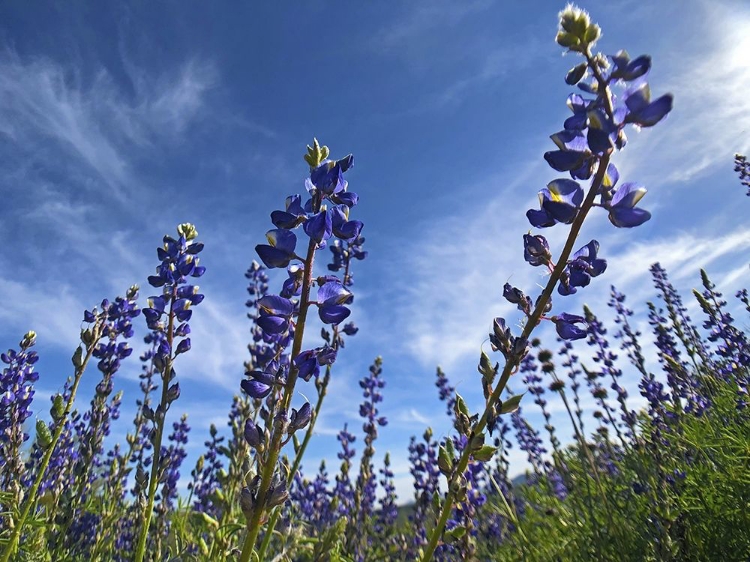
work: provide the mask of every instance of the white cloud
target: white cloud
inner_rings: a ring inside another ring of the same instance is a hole
[[[650,130],[647,140],[631,134],[634,141],[623,153],[623,161],[626,165],[649,160],[651,154],[658,153],[659,166],[651,166],[648,171],[659,181],[683,182],[705,175],[717,162],[729,167],[734,152],[750,152],[750,98],[747,94],[750,89],[750,67],[747,63],[747,54],[750,50],[750,12],[728,4],[719,2],[698,2],[692,4],[697,17],[690,20],[689,37],[681,37],[682,47],[662,53],[655,61],[651,82],[653,95],[657,96],[669,91],[675,95],[674,109],[667,122]]]
[[[14,341],[20,341],[21,336],[29,330],[37,331],[39,343],[52,343],[73,352],[77,343],[79,335],[77,329],[82,323],[82,313],[86,307],[71,288],[53,280],[40,280],[33,284],[23,283],[9,279],[0,278],[0,292],[3,296],[0,312],[1,333]]]
[[[122,201],[136,189],[138,179],[129,156],[134,149],[149,148],[157,138],[180,136],[192,120],[196,119],[203,108],[206,92],[214,85],[216,72],[212,65],[190,60],[173,74],[155,77],[140,72],[135,80],[136,92],[134,97],[127,97],[107,72],[101,69],[91,80],[86,80],[77,70],[64,67],[44,58],[22,59],[12,53],[6,53],[0,60],[0,131],[17,149],[26,151],[26,156],[40,166],[67,170],[72,174],[80,164],[96,174],[97,183],[80,182],[81,187],[93,188],[102,182]],[[56,159],[52,163],[44,160],[51,155]],[[74,158],[75,167],[64,160]],[[51,151],[47,146],[48,142],[55,143]]]

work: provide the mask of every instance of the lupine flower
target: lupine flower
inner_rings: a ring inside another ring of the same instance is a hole
[[[645,210],[634,207],[646,193],[646,188],[635,182],[629,182],[616,189],[611,195],[611,199],[604,201],[605,196],[602,195],[603,202],[602,205],[609,210],[609,219],[612,224],[619,228],[630,228],[639,226],[647,221],[651,218],[651,214]]]
[[[336,237],[343,241],[350,242],[356,239],[359,235],[363,227],[363,222],[355,220],[348,220],[349,212],[349,207],[343,204],[334,206],[331,211],[332,215],[332,230]]]
[[[294,303],[288,299],[279,296],[271,295],[267,295],[258,300],[258,305],[260,314],[256,321],[263,331],[272,335],[279,334],[285,332],[289,329],[291,318],[295,310]]]
[[[349,317],[351,311],[343,305],[351,303],[353,298],[351,292],[346,289],[341,282],[336,279],[328,281],[321,286],[318,290],[318,308],[321,321],[327,324],[337,324]]]
[[[409,450],[410,472],[413,478],[414,485],[415,507],[410,518],[414,533],[414,547],[419,547],[426,542],[426,524],[432,496],[439,487],[440,470],[438,466],[437,451],[437,443],[433,441],[431,428],[424,433],[422,442],[417,442],[415,437],[410,438]]]
[[[136,303],[139,287],[133,285],[128,291],[125,298],[117,297],[113,303],[106,300],[101,303],[101,313],[106,319],[103,331],[107,338],[107,341],[101,341],[94,350],[92,355],[99,359],[97,366],[103,377],[97,386],[95,395],[91,402],[91,408],[83,416],[85,427],[81,430],[82,436],[80,444],[81,456],[78,469],[79,483],[88,480],[88,475],[93,473],[92,468],[97,468],[99,461],[98,457],[101,452],[103,439],[109,434],[110,420],[119,414],[114,404],[107,405],[106,401],[113,388],[113,377],[119,369],[121,361],[131,355],[132,350],[126,342],[118,342],[119,338],[129,339],[134,333],[131,320],[142,313]],[[76,488],[74,501],[79,504],[84,498],[85,489]],[[99,315],[95,309],[87,313],[93,316]]]
[[[306,180],[306,187],[309,193],[313,194],[319,191],[328,196],[332,196],[346,191],[347,183],[343,175],[353,164],[353,155],[349,155],[344,158],[337,161],[326,160],[313,169],[308,180]]]
[[[566,179],[558,179],[548,184],[547,188],[540,190],[539,194],[540,210],[527,210],[527,216],[531,225],[540,228],[553,226],[558,222],[566,224],[572,223],[576,216],[584,195],[583,190],[577,182]]]
[[[337,454],[338,458],[342,461],[339,474],[336,477],[336,483],[333,494],[338,500],[338,512],[339,516],[350,516],[354,503],[354,488],[350,479],[351,460],[357,452],[350,446],[357,438],[347,430],[347,425],[345,424],[344,429],[338,433],[337,438],[341,444],[341,451]]]
[[[188,435],[191,429],[187,422],[187,415],[183,414],[179,421],[173,422],[173,431],[168,438],[170,445],[162,448],[159,457],[160,468],[159,473],[162,475],[159,482],[163,484],[156,498],[158,503],[155,507],[155,511],[158,516],[156,520],[157,533],[164,541],[167,537],[171,527],[171,522],[168,514],[173,510],[175,501],[178,497],[177,486],[180,476],[180,467],[187,454],[184,447],[188,442]]]
[[[580,249],[569,260],[567,266],[562,275],[558,287],[559,294],[566,296],[577,292],[576,287],[583,287],[588,286],[592,277],[596,277],[602,274],[606,270],[607,264],[606,260],[597,257],[599,248],[599,244],[597,240],[592,240]]]
[[[536,474],[542,474],[544,471],[544,462],[543,457],[547,452],[539,435],[522,415],[522,411],[520,407],[511,414],[511,422],[516,432],[516,439],[519,444],[519,448],[527,454],[527,459],[534,469]]]
[[[330,238],[333,232],[332,219],[330,210],[323,210],[309,217],[305,222],[303,226],[304,231],[315,243],[319,245]]]
[[[566,313],[562,313],[551,318],[555,324],[557,332],[560,338],[567,340],[574,340],[581,339],[586,337],[586,330],[575,325],[586,322],[583,317]]]
[[[288,266],[290,261],[296,257],[295,250],[297,239],[294,233],[288,230],[283,229],[269,230],[266,234],[268,245],[257,245],[255,249],[258,255],[265,265],[270,268],[284,268]]]
[[[153,444],[151,478],[142,469],[136,472],[136,484],[143,493],[148,483],[147,499],[143,504],[139,537],[134,557],[137,562],[142,562],[145,553],[149,527],[153,514],[147,506],[153,505],[158,481],[168,477],[170,461],[161,456],[164,425],[167,412],[172,404],[180,395],[179,383],[174,382],[175,372],[173,367],[177,349],[183,352],[190,348],[190,344],[181,343],[189,339],[190,328],[187,323],[192,315],[191,307],[202,303],[204,296],[198,292],[198,287],[188,283],[188,278],[200,278],[206,271],[196,256],[203,250],[204,245],[196,240],[198,233],[195,227],[188,222],[177,226],[178,239],[165,234],[163,247],[157,249],[157,256],[161,263],[156,269],[157,274],[147,279],[154,288],[162,288],[162,294],[150,297],[148,302],[149,307],[143,310],[149,329],[162,333],[164,337],[159,343],[152,360],[162,379],[162,397],[155,410],[145,403],[142,408],[144,418],[154,423],[149,438]],[[167,501],[168,492],[164,491],[161,496],[163,501]],[[185,435],[189,429],[185,423],[182,428]]]
[[[550,252],[549,245],[545,237],[538,235],[525,234],[523,237],[524,243],[524,258],[530,265],[534,266],[549,265],[552,257]]]
[[[621,418],[626,427],[626,437],[633,439],[635,435],[636,413],[628,408],[626,401],[629,394],[618,382],[623,373],[616,365],[617,355],[610,348],[605,336],[607,331],[599,320],[589,309],[585,307],[589,335],[587,344],[595,348],[594,362],[600,367],[597,376],[602,377],[610,376],[612,382],[610,388],[616,392],[621,411]],[[615,426],[616,430],[619,434],[619,429]]]
[[[271,219],[274,225],[280,229],[292,229],[303,223],[306,218],[306,214],[301,205],[301,195],[292,195],[286,198],[286,211],[273,211],[271,215]]]
[[[518,310],[524,312],[527,316],[531,315],[532,308],[533,306],[531,298],[527,296],[519,289],[510,285],[509,283],[505,283],[503,290],[503,297],[509,302],[517,305]]]
[[[218,436],[217,428],[212,424],[210,428],[210,435],[211,439],[203,442],[207,449],[205,454],[201,456],[197,462],[196,467],[191,474],[193,478],[188,487],[194,497],[193,507],[196,511],[216,517],[219,511],[219,505],[215,502],[214,492],[220,488],[219,475],[223,465],[219,457],[219,450],[225,440],[225,436]]]
[[[376,522],[374,530],[379,540],[387,544],[392,542],[391,536],[393,533],[394,525],[398,516],[398,507],[396,503],[397,499],[394,481],[394,474],[391,469],[390,456],[387,452],[383,461],[383,466],[379,471],[381,478],[379,482],[384,494],[379,498],[379,504],[380,508],[376,515]]]
[[[245,374],[251,378],[241,381],[241,387],[243,391],[251,397],[257,399],[264,398],[269,395],[277,381],[276,374],[262,371],[254,371],[250,373]]]
[[[747,196],[750,196],[750,164],[747,160],[746,156],[739,154],[735,154],[735,162],[734,171],[738,173],[740,181],[740,183],[748,189]]]
[[[628,111],[624,121],[626,123],[632,123],[642,127],[650,127],[656,124],[660,121],[672,110],[673,98],[671,94],[666,94],[652,102],[649,85],[647,83],[643,83],[626,95],[625,101]]]
[[[439,366],[436,373],[437,380],[435,384],[439,391],[439,400],[446,403],[446,413],[451,419],[454,415],[454,409],[456,401],[455,394],[455,388],[450,383],[448,378]]]
[[[347,266],[352,259],[362,260],[366,258],[368,252],[361,249],[366,239],[360,235],[353,239],[348,241],[345,248],[341,240],[334,240],[329,246],[333,256],[333,262],[328,265],[328,269],[335,272],[343,269],[348,271]],[[347,272],[343,281],[343,283],[347,288],[353,284],[353,278],[351,272]]]
[[[320,373],[320,367],[333,364],[335,360],[337,353],[335,349],[327,345],[311,350],[304,351],[297,356],[293,362],[298,367],[298,376],[306,381],[308,381],[313,377],[318,377]]]
[[[0,359],[7,366],[0,374],[0,489],[10,490],[13,482],[20,482],[23,471],[23,463],[20,455],[22,446],[29,438],[23,427],[25,422],[31,415],[31,405],[34,394],[33,384],[38,380],[40,374],[33,369],[39,357],[36,352],[30,349],[36,344],[36,332],[28,331],[20,343],[20,351],[10,350],[0,355]]]
[[[304,521],[319,532],[332,521],[334,514],[330,508],[333,493],[328,488],[329,481],[324,460],[322,461],[317,474],[313,481],[304,480],[301,469],[296,476],[290,493],[293,505]]]
[[[312,411],[310,403],[306,402],[299,410],[295,409],[292,409],[287,430],[288,434],[291,435],[295,432],[307,426],[312,418]]]

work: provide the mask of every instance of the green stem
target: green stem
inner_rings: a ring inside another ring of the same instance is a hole
[[[149,480],[148,500],[141,517],[142,523],[134,559],[135,562],[142,562],[145,555],[146,543],[153,511],[155,498],[159,477],[160,451],[162,443],[168,405],[168,391],[174,358],[172,357],[174,338],[174,305],[176,297],[176,287],[170,300],[170,307],[169,318],[166,335],[170,352],[162,373],[162,387],[160,407],[156,409],[162,412],[161,418],[156,420],[156,433],[153,443],[152,468]]]
[[[327,394],[327,387],[330,381],[331,365],[327,365],[326,372],[324,378],[321,384],[314,412],[303,439],[287,477],[287,487],[291,486],[295,476],[300,466],[302,458],[311,439],[324,399]],[[259,560],[263,560],[270,542],[276,524],[281,513],[281,508],[277,507],[272,514],[267,525],[266,532],[258,551]]]
[[[75,372],[74,381],[62,416],[58,422],[51,443],[47,448],[40,464],[37,475],[28,493],[20,516],[1,558],[0,562],[8,562],[11,556],[16,550],[24,524],[36,502],[36,496],[56,446],[65,427],[65,423],[72,409],[80,381],[95,348],[101,336],[101,325],[95,325],[93,342],[87,347],[85,358]]]
[[[544,310],[566,266],[583,223],[603,182],[610,159],[610,151],[601,156],[595,177],[580,210],[572,224],[567,240],[554,269],[536,306],[522,332],[521,338],[527,339],[541,320]],[[517,368],[520,362],[517,358],[506,361],[500,380],[487,401],[483,414],[472,430],[472,435],[478,435],[484,430],[495,406],[498,402],[503,391],[511,375]],[[450,485],[437,524],[431,533],[430,539],[421,559],[424,562],[431,560],[444,529],[445,524],[453,507],[456,495]],[[471,451],[471,447],[465,447],[454,471],[451,480],[464,473],[468,467]]]
[[[287,476],[287,489],[291,486],[295,476],[300,466],[302,459],[313,434],[314,428],[322,406],[323,401],[326,395],[331,373],[331,365],[328,365],[322,382],[318,390],[318,398],[313,415],[306,431],[303,441],[295,455],[293,464]],[[273,512],[267,524],[266,532],[258,551],[258,556],[261,561],[264,557],[269,545],[282,508],[278,506]],[[350,280],[350,275],[351,259],[350,254],[346,262],[342,283],[346,287]],[[332,341],[335,348],[339,348],[338,326],[333,326],[333,334]],[[351,252],[351,242],[348,245],[348,252]]]
[[[262,519],[265,512],[265,504],[280,452],[283,432],[274,432],[268,455],[265,460],[260,483],[252,515],[247,523],[247,533],[240,556],[240,562],[248,562],[254,549],[260,529]],[[316,248],[316,242],[310,240],[306,257],[299,314],[295,328],[295,334],[290,359],[294,359],[301,351],[306,319],[309,307],[309,299],[312,282],[313,261]],[[298,376],[298,368],[291,362],[287,381],[285,385],[281,403],[281,409],[288,411]]]

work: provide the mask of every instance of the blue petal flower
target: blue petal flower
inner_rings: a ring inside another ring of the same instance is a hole
[[[261,259],[268,268],[281,268],[286,267],[295,256],[296,236],[293,232],[283,229],[269,230],[266,235],[269,245],[257,245],[255,249]]]
[[[319,244],[330,237],[332,233],[332,225],[331,214],[329,210],[325,210],[320,212],[309,218],[307,220],[304,224],[303,228],[306,234],[317,244]]]
[[[552,320],[555,324],[559,337],[565,340],[575,340],[585,338],[587,334],[586,330],[579,328],[576,324],[581,323],[585,324],[586,322],[583,317],[566,313],[562,313],[552,318]]]
[[[674,97],[670,94],[665,94],[653,102],[650,101],[650,89],[648,83],[644,83],[628,94],[625,100],[625,103],[629,111],[625,121],[628,123],[633,123],[642,127],[649,127],[654,125],[662,119],[671,111]]]
[[[648,191],[641,185],[634,182],[630,182],[623,185],[618,189],[614,193],[611,200],[608,204],[609,212],[609,218],[613,225],[619,228],[630,228],[638,226],[646,222],[651,218],[651,214],[646,210],[634,208],[635,206],[646,193]]]

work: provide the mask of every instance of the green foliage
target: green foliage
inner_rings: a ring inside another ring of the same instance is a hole
[[[750,417],[746,411],[737,409],[737,385],[715,381],[712,406],[701,417],[680,413],[667,435],[668,447],[660,442],[655,428],[642,416],[640,439],[621,454],[614,472],[606,471],[601,455],[602,447],[614,445],[602,439],[587,444],[598,468],[594,475],[579,445],[568,448],[559,460],[567,469],[568,496],[563,500],[556,499],[547,480],[516,488],[526,507],[517,529],[499,548],[480,550],[480,559],[497,561],[600,560],[624,561],[663,560],[696,561],[746,561],[750,552]],[[507,509],[496,495],[486,506],[488,512],[505,516]],[[640,493],[634,491],[634,482],[644,482],[647,489]]]

